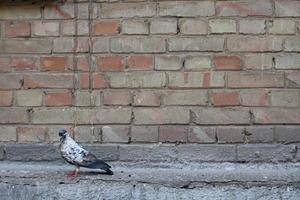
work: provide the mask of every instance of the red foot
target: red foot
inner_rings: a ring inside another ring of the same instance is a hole
[[[70,177],[75,178],[77,175],[77,173],[75,169],[74,171],[72,171],[68,173],[68,177]]]

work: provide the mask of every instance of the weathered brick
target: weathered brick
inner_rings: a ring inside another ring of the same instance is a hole
[[[212,19],[214,20],[210,20],[209,23],[210,29],[212,33],[235,33],[236,31],[236,24],[235,20],[225,19]]]
[[[77,83],[76,82],[77,86],[75,86],[81,89],[88,89],[90,86],[90,77],[89,73],[81,73],[79,74],[75,74],[75,78]],[[98,80],[94,80],[92,81],[96,81]]]
[[[62,4],[60,5],[54,4],[46,6],[44,10],[44,18],[47,19],[70,19],[74,18],[75,14],[74,4],[72,3],[65,3],[67,4]]]
[[[89,52],[90,48],[89,44],[90,42],[89,43],[90,39],[87,37],[79,37],[78,39],[77,37],[77,42],[75,47],[75,51],[78,53],[85,53]]]
[[[187,144],[189,145],[180,145],[177,147],[178,155],[178,160],[181,161],[187,162],[188,161],[211,161],[215,162],[234,161],[236,160],[236,152],[235,154],[236,149],[234,145],[223,145],[219,144],[215,145],[211,144],[201,145],[193,145]]]
[[[10,65],[9,67],[10,63],[10,57],[6,56],[0,56],[0,72],[10,72],[11,70]]]
[[[209,72],[205,73],[199,72],[183,72],[185,73],[178,72],[174,72],[172,73],[168,73],[169,81],[169,87],[172,88],[198,88],[219,87],[224,87],[225,83],[225,74],[222,72]]]
[[[5,24],[5,36],[8,37],[23,37],[30,36],[30,23],[25,21],[7,21]]]
[[[192,127],[189,129],[188,138],[188,142],[195,143],[212,143],[216,142],[216,131],[214,127]]]
[[[41,91],[31,90],[18,90],[20,91],[16,91],[16,104],[19,106],[41,106],[42,104],[42,93]]]
[[[102,127],[102,141],[105,143],[128,143],[129,141],[129,127],[127,126],[106,126]]]
[[[155,162],[170,161],[174,161],[176,158],[176,153],[174,148],[170,148],[169,146],[157,145],[148,145],[142,144],[144,145],[124,145],[120,146],[120,160],[123,161],[145,161],[149,162],[153,161]]]
[[[268,91],[263,89],[259,90],[242,90],[240,93],[240,95],[241,105],[246,106],[268,106],[269,104]]]
[[[159,2],[159,13],[157,13],[161,16],[171,16],[184,17],[205,16],[211,16],[215,14],[214,3],[211,1],[189,1],[191,2],[183,1],[178,1],[174,2],[170,1],[168,2]]]
[[[19,5],[17,6],[13,5],[11,6],[1,6],[0,9],[0,20],[8,20],[12,19],[16,20],[33,19],[40,19],[41,17],[41,13],[40,6],[36,5]]]
[[[45,128],[37,126],[28,127],[24,126],[20,126],[22,127],[17,127],[18,142],[21,143],[37,143],[44,142],[45,140]]]
[[[117,37],[115,38],[111,38],[111,51],[119,53],[124,52],[129,53],[133,52],[134,53],[149,53],[154,52],[152,53],[165,52],[166,50],[165,39],[160,37]]]
[[[292,108],[294,109],[286,108],[253,108],[251,112],[252,112],[253,116],[253,120],[255,124],[299,124],[300,122],[300,110],[298,109]]]
[[[59,56],[53,56],[49,57],[50,56],[46,57],[41,57],[41,67],[40,65],[41,71],[62,71],[66,70],[67,66],[68,59],[67,57]]]
[[[82,56],[77,56],[76,59],[76,69],[80,71],[89,71],[90,65],[89,57],[84,55]]]
[[[112,55],[108,56],[100,56],[96,57],[96,69],[100,71],[123,71],[124,69],[124,57],[122,56],[115,55]]]
[[[227,40],[227,47],[229,51],[236,52],[261,52],[274,51],[278,51],[282,50],[282,39],[277,37],[271,36],[264,37],[246,36],[236,36],[234,37],[229,37]]]
[[[160,88],[165,86],[166,84],[166,74],[162,72],[132,72],[128,73],[112,73],[108,74],[108,75],[110,79],[110,86],[113,88]]]
[[[127,124],[131,122],[131,109],[129,108],[104,108],[100,109],[96,108],[98,109],[77,109],[76,112],[76,123],[79,124]]]
[[[28,74],[24,75],[24,87],[27,88],[33,89],[38,88],[73,88],[73,74]]]
[[[151,21],[150,26],[150,33],[153,34],[176,34],[177,32],[177,20],[175,19],[166,19],[162,18],[160,19],[155,19]]]
[[[9,65],[12,68],[17,71],[30,71],[37,70],[39,65],[39,59],[35,57],[27,56],[13,56]]]
[[[179,27],[180,33],[188,35],[198,35],[207,34],[208,30],[208,27],[207,22],[199,19],[190,19],[186,18],[188,19],[180,19],[179,22]]]
[[[53,92],[55,91],[50,91],[45,93],[44,102],[45,105],[48,106],[68,106],[72,105],[72,93],[69,91],[61,91]]]
[[[149,33],[148,22],[145,20],[138,20],[134,19],[136,20],[123,20],[122,25],[122,33],[125,34],[143,34],[141,35],[147,34]]]
[[[101,133],[100,128],[96,128],[92,126],[76,126],[74,129],[74,133],[75,139],[77,142],[88,143],[99,142],[101,137]]]
[[[185,124],[189,123],[190,120],[189,109],[185,108],[175,107],[168,107],[164,108],[134,108],[133,113],[134,111],[134,123],[137,124]]]
[[[265,20],[257,19],[241,19],[239,22],[239,32],[245,34],[264,34],[266,31]]]
[[[75,47],[74,39],[73,38],[63,37],[58,37],[60,38],[55,38],[53,42],[53,51],[57,53],[64,53],[73,52]]]
[[[75,93],[75,105],[78,106],[100,106],[102,101],[101,102],[100,93],[99,91],[93,91],[91,92],[87,90],[77,90]]]
[[[16,127],[12,126],[0,126],[0,141],[3,142],[16,142],[17,137],[16,134]]]
[[[282,16],[299,17],[300,15],[300,2],[295,0],[287,1],[277,1],[279,0],[275,1],[275,15],[278,16]]]
[[[93,38],[92,43],[93,43],[92,47],[93,46],[92,48],[93,52],[98,52],[96,53],[108,52],[109,50],[109,39],[104,37],[100,37],[102,38]]]
[[[285,82],[287,86],[287,87],[292,88],[299,88],[300,86],[300,72],[296,71],[292,72],[286,72],[285,81]]]
[[[191,110],[194,116],[193,118],[193,122],[197,124],[228,124],[226,125],[233,124],[249,124],[250,122],[250,114],[248,109],[238,108],[200,108],[198,109],[193,109]]]
[[[246,127],[243,134],[245,135],[245,143],[270,143],[274,141],[274,131],[273,127],[266,126],[260,127],[262,126],[248,126],[250,127]]]
[[[75,34],[82,36],[88,36],[90,31],[89,22],[88,20],[78,20],[77,23],[77,33]],[[96,30],[95,28],[94,30]],[[99,30],[98,28],[97,30]]]
[[[169,51],[221,51],[223,50],[224,42],[224,38],[219,38],[215,37],[211,38],[203,37],[192,38],[180,37],[172,37],[174,38],[169,38],[168,43],[169,47]]]
[[[160,126],[159,131],[159,141],[162,142],[187,142],[188,128],[189,127],[183,126]]]
[[[295,36],[297,37],[289,37],[285,39],[284,45],[284,49],[285,51],[289,51],[300,52],[300,41],[299,37]],[[299,29],[300,31],[300,28]]]
[[[0,107],[0,123],[7,124],[26,123],[30,122],[29,121],[27,110],[24,108],[8,108]]]
[[[93,25],[93,35],[109,35],[118,34],[120,31],[120,25],[118,20],[102,20],[100,21],[95,21]]]
[[[158,142],[158,127],[152,126],[133,126],[131,129],[131,141],[135,143],[141,142],[152,143]]]
[[[246,54],[244,58],[244,67],[248,69],[253,69],[260,70],[271,69],[273,64],[272,63],[272,56],[268,54]]]
[[[45,135],[46,135],[45,137],[45,141],[46,143],[50,143],[59,142],[60,141],[60,137],[58,136],[59,130],[63,129],[62,128],[62,125],[48,125],[48,123],[45,127],[45,132],[46,130]],[[63,125],[63,128],[67,130],[68,130],[72,137],[73,135],[73,126],[67,125]]]
[[[131,93],[128,91],[105,91],[103,95],[103,104],[106,105],[130,105],[131,103]]]
[[[55,22],[51,21],[52,22],[44,21],[35,21],[33,24],[33,34],[36,36],[58,36],[59,34],[59,22]]]
[[[242,127],[233,127],[230,126],[226,127],[217,127],[216,131],[218,142],[219,143],[243,143],[244,139],[244,128]]]
[[[245,88],[264,87],[283,87],[284,85],[284,80],[283,73],[277,72],[231,72],[229,73],[228,74],[228,87],[233,88]]]
[[[218,70],[240,70],[242,65],[240,57],[236,56],[230,56],[220,55],[216,55],[218,56],[214,56],[213,61],[214,65],[217,71]]]
[[[158,92],[154,91],[142,91],[135,93],[133,96],[133,105],[136,106],[160,106],[160,94]]]
[[[270,1],[266,0],[262,0],[258,2],[255,2],[251,0],[244,0],[240,1],[218,1],[216,5],[216,14],[219,16],[271,16],[272,14],[272,4]]]
[[[6,106],[10,106],[12,105],[13,95],[12,91],[0,91],[0,105],[1,107]]]
[[[61,157],[56,146],[52,145],[42,144],[8,144],[10,145],[6,145],[6,155],[8,160],[15,161],[53,161],[61,159]]]
[[[285,143],[296,142],[300,142],[300,126],[288,126],[284,125],[286,126],[275,126],[275,137],[276,141]]]
[[[153,58],[152,56],[148,56],[144,55],[146,56],[129,56],[127,60],[127,66],[129,70],[151,70],[153,67],[153,62],[154,64]]]
[[[23,77],[21,76],[23,75],[15,74],[0,74],[0,89],[17,89],[21,88],[22,84]]]
[[[35,124],[70,124],[74,123],[74,113],[72,109],[68,108],[35,108],[34,110],[33,108],[32,119],[32,123]]]
[[[207,56],[187,56],[184,61],[184,68],[187,70],[192,70],[190,71],[196,70],[194,71],[198,70],[209,69],[211,68],[211,61],[209,57]]]
[[[273,20],[269,20],[269,32],[273,34],[294,34],[295,32],[295,21],[291,20],[283,19],[275,19]]]
[[[300,55],[298,54],[280,54],[275,56],[275,68],[278,69],[300,69]]]
[[[51,45],[51,40],[47,39],[37,39],[23,40],[19,40],[8,39],[4,40],[0,40],[0,53],[20,53],[25,54],[23,53],[42,54],[46,54],[51,53],[52,48]]]
[[[213,106],[235,106],[239,105],[239,92],[235,91],[215,91],[211,93],[210,94],[210,98]]]
[[[126,18],[139,17],[151,17],[155,15],[156,13],[156,7],[155,3],[116,3],[112,4],[108,3],[103,3],[101,6],[100,14],[102,18],[118,18],[122,17]]]
[[[299,103],[299,91],[282,91],[284,90],[279,91],[273,90],[275,91],[271,91],[270,94],[271,105],[274,106],[291,107],[298,107]]]
[[[107,82],[103,74],[99,73],[94,73],[93,75],[93,79],[92,88],[97,89],[102,88],[106,88],[107,84]]]
[[[165,105],[207,105],[208,101],[207,92],[205,91],[190,90],[186,90],[184,91],[169,91],[164,94],[164,96],[163,101]]]
[[[77,4],[78,13],[77,14],[77,18],[82,19],[88,19],[89,17],[89,3],[79,3],[81,4]]]
[[[238,161],[254,162],[261,161],[266,162],[291,161],[293,158],[293,154],[296,150],[296,149],[294,145],[282,145],[262,144],[250,144],[246,145],[239,145],[237,148],[237,157]]]
[[[168,56],[155,56],[155,69],[158,70],[177,70],[181,69],[182,65],[182,58],[181,60],[180,56],[166,55]]]
[[[75,35],[75,21],[72,21],[68,20],[66,21],[62,21],[61,24],[61,31],[62,35],[66,36],[70,36]]]

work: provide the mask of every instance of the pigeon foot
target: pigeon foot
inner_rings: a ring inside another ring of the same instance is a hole
[[[78,174],[76,170],[72,171],[68,173],[68,177],[72,177],[73,178],[77,177],[77,173]]]

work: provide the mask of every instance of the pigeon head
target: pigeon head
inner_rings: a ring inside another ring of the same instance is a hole
[[[59,136],[61,137],[65,137],[67,133],[68,132],[64,129],[61,129],[59,132]]]

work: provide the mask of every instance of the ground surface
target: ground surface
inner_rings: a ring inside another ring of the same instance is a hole
[[[54,162],[23,163],[17,162],[0,162],[0,169],[1,176],[0,181],[0,199],[12,199],[85,199],[120,199],[124,200],[129,199],[154,199],[158,200],[165,199],[255,199],[299,199],[300,195],[300,163],[267,164],[251,163],[247,164],[219,163],[185,163],[179,164],[167,163],[158,163],[152,164],[140,162],[140,163],[130,163],[118,162],[110,163],[113,167],[115,175],[109,176],[83,169],[79,176],[72,180],[66,177],[66,172],[73,169],[70,165]]]

